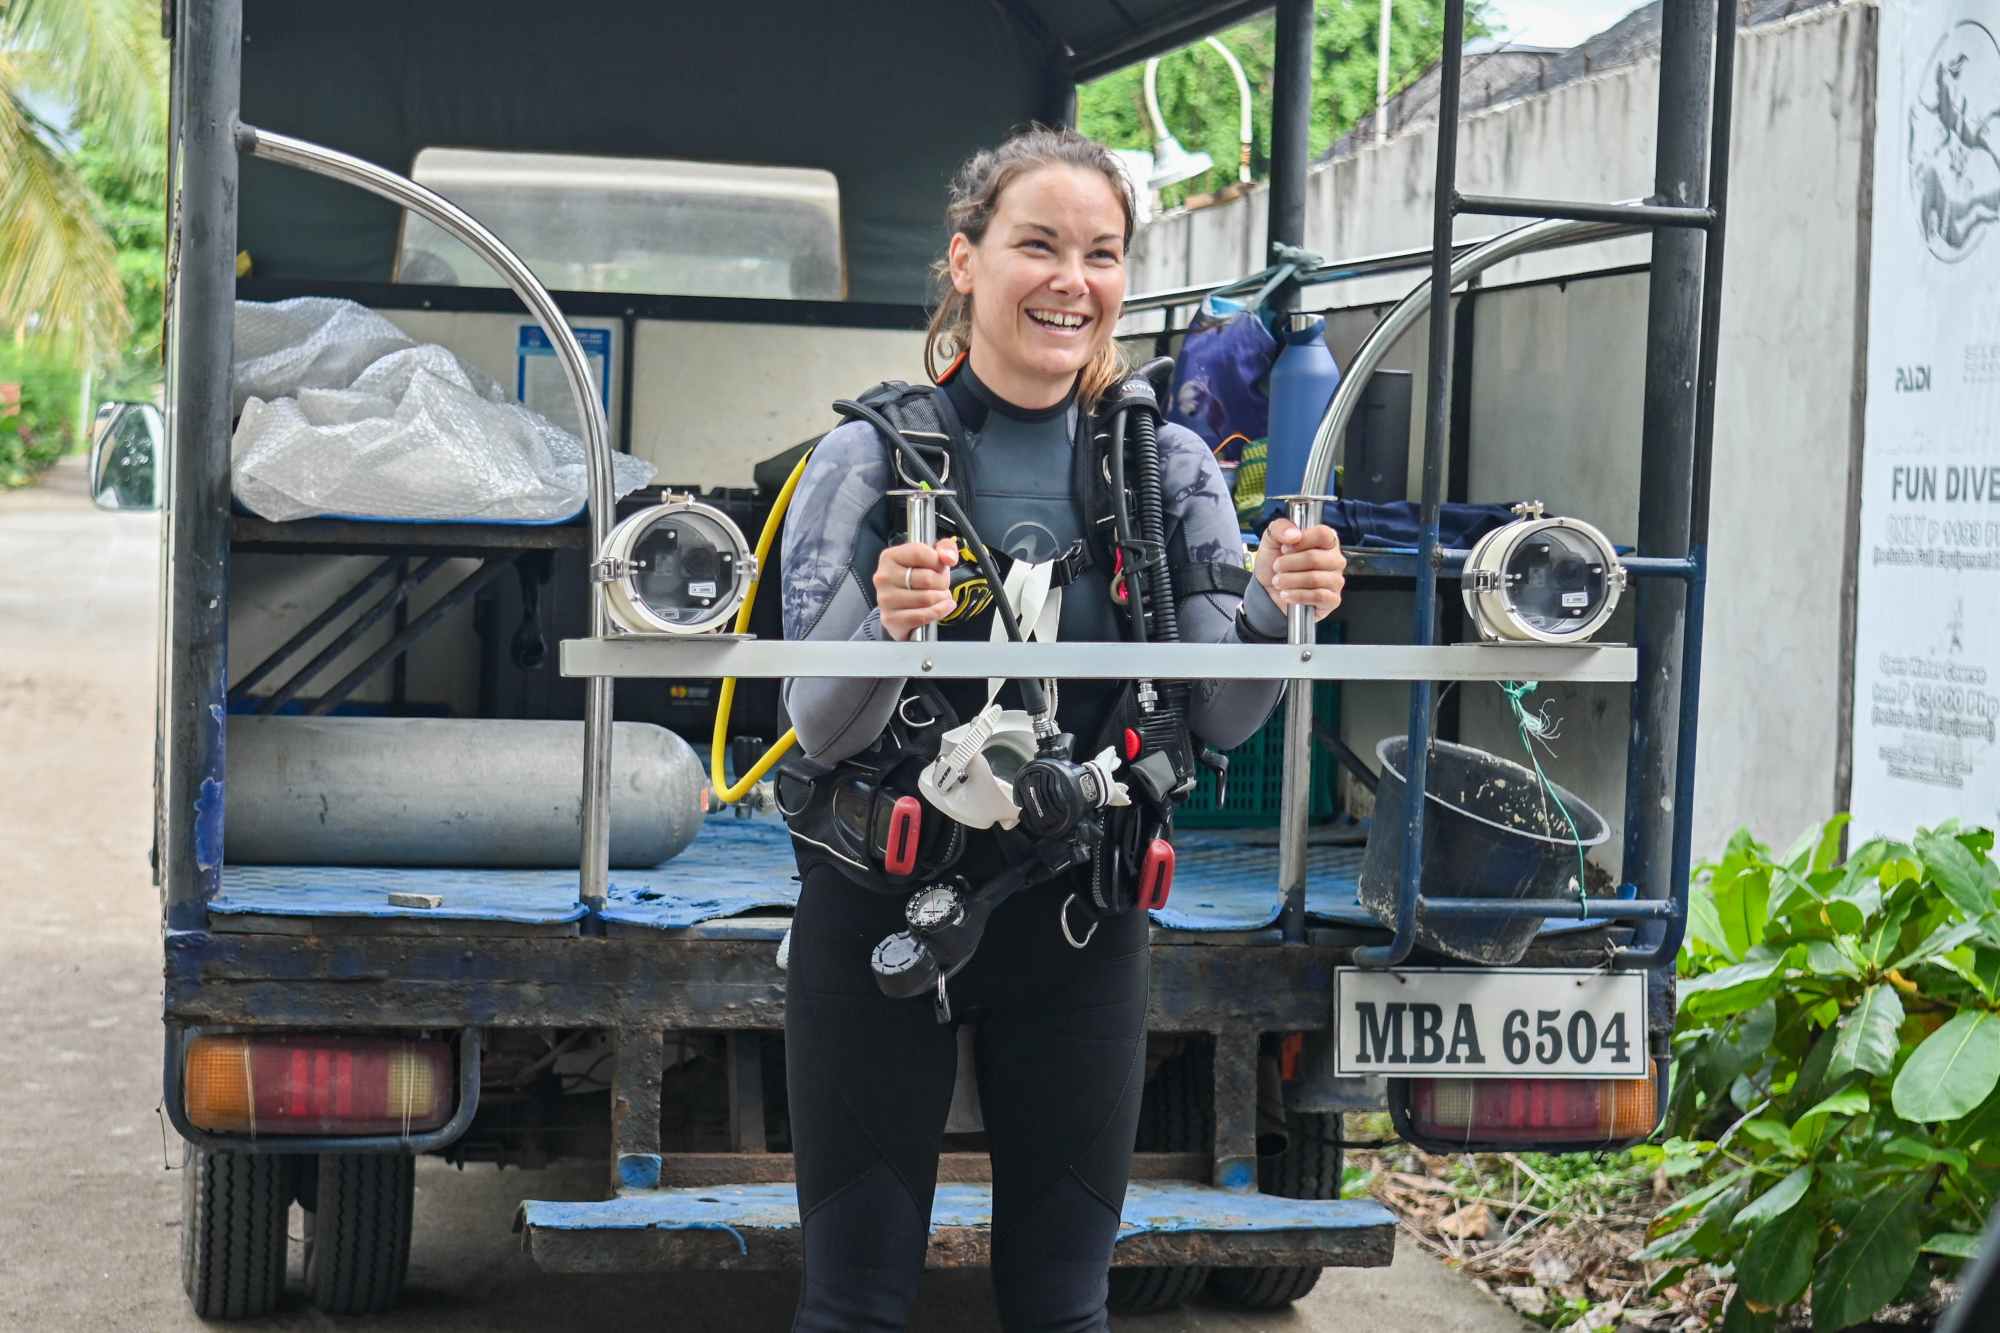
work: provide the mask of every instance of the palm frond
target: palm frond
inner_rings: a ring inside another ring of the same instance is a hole
[[[106,143],[141,167],[158,159],[165,138],[168,47],[158,33],[158,5],[147,0],[0,0],[0,49],[15,53],[16,93],[24,84],[54,96],[73,110],[75,122],[101,125]]]
[[[69,161],[35,131],[18,97],[9,92],[7,61],[0,53],[0,328],[28,329],[57,340],[73,342],[95,360],[122,346],[129,325],[113,242],[97,218],[91,194]]]

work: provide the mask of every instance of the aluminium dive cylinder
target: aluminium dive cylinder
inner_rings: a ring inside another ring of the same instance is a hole
[[[581,721],[234,716],[228,719],[225,859],[233,863],[576,869],[579,856],[583,729]],[[653,724],[622,722],[614,724],[610,784],[611,866],[621,868],[652,866],[684,850],[700,830],[709,801],[707,776],[693,750],[677,735]]]

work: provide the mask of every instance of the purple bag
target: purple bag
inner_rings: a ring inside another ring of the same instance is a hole
[[[1268,435],[1270,402],[1268,378],[1281,347],[1257,313],[1212,299],[1204,302],[1183,341],[1175,368],[1166,420],[1194,430],[1213,451],[1234,435],[1261,440]]]

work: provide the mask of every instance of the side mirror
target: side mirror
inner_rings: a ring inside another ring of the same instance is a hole
[[[153,510],[157,508],[157,482],[164,451],[164,425],[161,413],[151,402],[104,403],[96,417],[89,469],[93,499],[100,508],[116,510]]]

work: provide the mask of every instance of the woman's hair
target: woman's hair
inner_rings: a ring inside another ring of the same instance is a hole
[[[983,241],[1005,190],[1016,178],[1043,167],[1064,166],[1099,172],[1111,187],[1124,216],[1124,243],[1129,246],[1134,229],[1135,208],[1129,183],[1117,160],[1101,145],[1069,129],[1032,125],[993,149],[982,150],[965,162],[953,180],[946,209],[947,234],[963,233],[974,245]],[[932,266],[938,299],[928,327],[924,356],[926,372],[935,383],[952,360],[970,348],[972,298],[952,285],[949,255]],[[1126,362],[1115,339],[1109,339],[1083,372],[1078,397],[1087,406],[1116,387],[1126,374]]]

